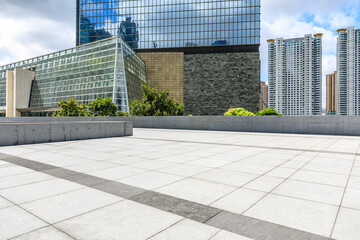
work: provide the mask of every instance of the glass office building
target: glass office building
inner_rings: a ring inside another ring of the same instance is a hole
[[[116,35],[120,35],[128,45],[135,49],[173,48],[230,45],[260,45],[260,0],[146,0],[77,0],[77,31],[76,44],[79,45],[88,43]]]
[[[121,37],[114,37],[108,39],[46,55],[0,67],[0,110],[6,109],[6,105],[7,89],[7,72],[16,69],[29,69],[35,72],[35,77],[31,83],[31,92],[28,104],[28,109],[43,109],[57,107],[58,102],[64,99],[75,98],[80,103],[86,104],[90,101],[96,100],[99,97],[112,97],[114,102],[121,111],[129,111],[129,101],[142,97],[141,85],[147,84],[145,64],[134,52],[128,45],[124,43]]]

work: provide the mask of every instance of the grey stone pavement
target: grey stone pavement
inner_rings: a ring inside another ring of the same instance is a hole
[[[251,133],[134,129],[134,137],[128,137],[5,147],[0,147],[0,239],[16,239],[55,240],[60,239],[109,240],[176,239],[193,240],[290,239],[360,239],[360,137],[324,136]]]

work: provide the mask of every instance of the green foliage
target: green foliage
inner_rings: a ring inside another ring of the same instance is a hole
[[[258,116],[282,116],[282,114],[277,113],[277,111],[276,110],[272,108],[268,108],[268,109],[261,111],[260,111],[255,115]]]
[[[116,115],[117,116],[123,116],[128,117],[129,115],[129,113],[128,112],[118,111]]]
[[[53,113],[52,117],[63,117],[82,116],[87,116],[85,117],[93,116],[97,117],[120,116],[129,116],[128,112],[117,111],[117,106],[112,102],[112,98],[110,97],[104,99],[100,97],[96,100],[90,102],[87,108],[82,104],[80,106],[77,102],[77,100],[71,98],[68,100],[63,100],[58,104],[61,109]]]
[[[147,84],[142,86],[143,96],[142,100],[138,100],[134,99],[130,106],[130,110],[131,116],[184,116],[185,113],[184,108],[184,104],[180,103],[169,97],[169,90],[164,91],[162,90],[158,91],[154,88],[150,88]]]
[[[228,109],[230,110],[223,115],[227,116],[255,116],[255,114],[246,110],[243,108],[231,108],[233,109]]]
[[[98,99],[94,101],[91,101],[88,106],[88,109],[90,116],[95,116],[95,117],[99,116],[103,117],[110,116],[117,116],[117,107],[113,102],[111,97],[110,97],[103,99],[102,97],[98,97]]]
[[[68,100],[63,100],[58,103],[58,104],[61,109],[57,111],[52,114],[53,117],[66,117],[85,116],[87,115],[87,111],[82,103],[80,106],[75,99],[71,98]]]

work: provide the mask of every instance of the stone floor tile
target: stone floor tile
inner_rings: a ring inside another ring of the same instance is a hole
[[[360,177],[354,176],[350,176],[349,182],[347,187],[353,189],[355,189],[360,190]]]
[[[137,175],[117,180],[119,182],[138,187],[150,190],[156,189],[169,184],[180,180],[184,178],[184,177],[169,174],[157,172],[146,172]]]
[[[52,224],[90,211],[122,200],[124,199],[107,193],[88,188],[82,189],[66,193],[35,201],[23,204],[20,206],[37,216]]]
[[[15,166],[4,168],[0,168],[0,180],[3,177],[13,176],[26,173],[34,172],[33,170],[23,167],[17,166],[13,165]]]
[[[220,184],[210,182],[202,180],[192,179],[184,179],[184,180],[177,182],[159,189],[156,191],[158,192],[172,196],[207,205],[213,202],[236,189],[236,187]]]
[[[127,165],[130,167],[133,167],[148,170],[157,170],[163,168],[169,167],[177,164],[178,163],[164,161],[152,160],[148,160],[150,161],[146,161],[132,164]]]
[[[251,240],[251,239],[237,234],[222,230],[221,231],[217,233],[214,237],[211,238],[211,240]]]
[[[314,162],[312,161],[307,164],[307,165],[303,167],[303,170],[317,171],[322,172],[332,173],[339,174],[347,175],[350,173],[351,169],[351,165],[335,164],[331,164],[320,162]]]
[[[221,230],[210,226],[193,221],[191,220],[185,219],[174,225],[162,232],[161,232],[148,240],[183,240],[187,239],[196,240],[207,240],[214,236],[216,233],[220,231]]]
[[[351,209],[343,208],[341,208],[335,225],[334,230],[332,237],[333,239],[344,240],[358,240],[360,235],[360,211]]]
[[[287,196],[299,198],[307,200],[315,201],[323,203],[336,205],[340,205],[343,196],[344,188],[319,184],[304,182],[291,180],[287,180],[275,189],[273,193]]]
[[[255,218],[289,227],[312,233],[328,237],[330,237],[331,232],[337,213],[338,207],[304,200],[270,194],[247,211],[244,215]]]
[[[300,170],[290,177],[290,179],[308,182],[323,184],[336,186],[341,187],[345,187],[347,183],[348,177],[347,175],[329,173],[314,171],[304,170]]]
[[[178,175],[186,177],[190,177],[211,170],[211,168],[193,165],[187,164],[177,164],[179,165],[175,165],[157,170],[157,171],[170,174]]]
[[[111,159],[107,159],[106,162],[108,162],[120,165],[127,165],[136,163],[145,161],[149,161],[147,160],[149,159],[143,158],[138,157],[121,155],[121,156],[116,157]]]
[[[213,182],[235,186],[240,187],[248,183],[258,177],[259,175],[252,174],[233,171],[221,169],[216,169],[205,173],[194,176],[194,178],[205,180]]]
[[[274,177],[266,176],[262,176],[258,178],[244,186],[244,188],[260,191],[265,192],[270,192],[274,189],[281,183],[285,180],[283,179]]]
[[[64,180],[60,179],[51,180],[37,183],[20,186],[3,190],[0,190],[0,194],[6,198],[18,204],[36,200],[48,197],[62,193],[69,192],[78,189],[83,188],[84,186]]]
[[[255,164],[243,163],[240,161],[241,162],[237,162],[221,167],[221,169],[225,169],[235,171],[243,172],[248,173],[262,175],[275,168],[272,166],[261,165]]]
[[[360,190],[352,189],[348,188],[345,193],[344,198],[342,204],[343,207],[346,207],[356,209],[360,211]]]
[[[0,209],[0,239],[3,240],[15,237],[28,232],[44,227],[48,224],[32,215],[24,210],[16,206]]]
[[[94,176],[110,180],[114,180],[123,178],[131,176],[142,173],[148,171],[142,169],[125,166],[117,166],[119,167],[109,168],[92,172],[90,172],[87,174]]]
[[[13,204],[0,196],[0,209],[8,207],[13,205]]]
[[[230,164],[228,163],[230,162],[219,159],[203,158],[201,159],[188,162],[188,164],[200,166],[212,168],[216,168]]]
[[[174,155],[161,158],[158,159],[161,160],[170,162],[181,163],[185,163],[187,162],[196,160],[200,158],[201,157],[186,155],[181,154],[177,155]]]
[[[284,178],[284,179],[288,178],[292,175],[298,170],[293,168],[278,167],[274,169],[266,174],[266,176],[276,177],[280,178]]]
[[[241,188],[225,196],[212,204],[211,205],[211,206],[231,212],[235,213],[242,214],[248,209],[256,203],[262,198],[264,197],[266,193]]]
[[[60,231],[53,227],[49,226],[50,227],[45,227],[29,233],[27,233],[18,237],[11,239],[14,240],[73,240],[75,239],[66,234]]]
[[[90,162],[92,163],[87,163],[75,165],[64,167],[69,170],[76,171],[83,173],[88,173],[90,172],[97,171],[105,169],[117,167],[118,165],[112,163],[104,162]]]
[[[182,219],[181,217],[168,213],[140,204],[129,201],[125,201],[93,211],[68,220],[54,225],[77,239],[97,240],[101,239],[112,240],[117,240],[120,238],[123,240],[146,239],[168,228]]]
[[[51,176],[43,173],[35,172],[30,172],[28,173],[27,173],[16,175],[1,178],[0,183],[0,189],[2,189],[9,188],[32,183],[45,181],[55,178]]]
[[[351,175],[360,177],[360,167],[354,167],[352,170]]]

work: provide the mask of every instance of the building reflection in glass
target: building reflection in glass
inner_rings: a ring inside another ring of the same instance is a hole
[[[256,45],[260,44],[260,0],[204,0],[202,1],[194,0],[82,0],[77,0],[78,18],[83,18],[78,22],[78,45],[83,43],[95,41],[101,33],[106,37],[112,35],[121,35],[124,40],[133,48],[145,49],[148,48],[169,48],[180,47],[230,45]]]

